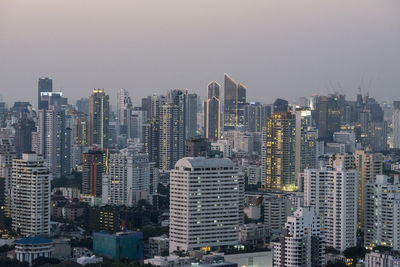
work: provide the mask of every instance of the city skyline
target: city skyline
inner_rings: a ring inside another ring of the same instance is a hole
[[[116,103],[117,89],[127,88],[135,106],[147,92],[163,92],[167,89],[189,88],[204,98],[206,85],[212,81],[222,82],[224,72],[245,84],[249,92],[247,99],[256,99],[267,103],[279,97],[293,101],[299,96],[317,93],[326,94],[337,91],[343,92],[351,98],[360,87],[371,95],[380,95],[378,101],[389,100],[395,97],[399,80],[400,58],[396,48],[400,46],[399,30],[400,20],[396,10],[400,10],[398,1],[337,1],[328,4],[313,0],[287,4],[276,1],[255,2],[251,4],[235,1],[206,1],[191,3],[175,0],[157,3],[156,9],[151,3],[135,1],[120,1],[112,4],[102,1],[80,3],[75,1],[56,3],[46,0],[33,3],[18,1],[3,1],[0,5],[0,59],[0,93],[9,104],[17,99],[30,100],[35,97],[37,78],[47,76],[54,80],[54,91],[61,89],[74,101],[94,88],[103,88],[110,93],[111,103]],[[156,75],[159,79],[151,79]]]

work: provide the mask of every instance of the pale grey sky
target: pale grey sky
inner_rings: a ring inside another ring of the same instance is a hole
[[[0,0],[0,93],[7,102],[18,100],[29,100],[36,105],[37,79],[41,76],[53,77],[54,89],[61,89],[72,100],[88,96],[92,88],[104,88],[114,99],[120,87],[128,89],[136,104],[140,98],[155,92],[163,93],[170,88],[190,88],[204,97],[206,84],[213,80],[222,81],[225,72],[248,87],[248,99],[269,103],[278,97],[293,100],[299,96],[317,93],[324,94],[338,90],[353,98],[359,85],[381,100],[400,99],[400,1],[396,0],[145,0],[139,1],[133,0]]]

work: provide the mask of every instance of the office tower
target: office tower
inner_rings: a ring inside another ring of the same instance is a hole
[[[150,193],[150,167],[148,155],[144,153],[139,153],[130,148],[117,151],[109,153],[108,166],[108,170],[103,175],[103,187],[102,192],[103,204],[124,205],[132,206],[136,201],[136,195],[142,192]]]
[[[393,139],[392,144],[393,142],[393,148],[395,148],[399,149],[400,147],[400,101],[394,101],[393,104],[393,113],[392,117],[393,133]]]
[[[31,136],[35,136],[35,142],[32,147],[35,152],[43,156],[47,163],[52,177],[59,177],[62,175],[69,175],[71,171],[71,164],[70,160],[71,156],[71,129],[66,126],[66,112],[64,108],[58,105],[56,106],[50,105],[47,110],[43,109],[38,111],[38,123],[36,132]]]
[[[159,165],[160,155],[159,151],[160,147],[160,124],[158,120],[148,120],[143,126],[143,152],[148,154],[149,156],[149,161],[155,163],[158,168]]]
[[[89,99],[87,98],[82,98],[76,101],[76,107],[78,111],[78,112],[88,115],[89,113]]]
[[[41,95],[41,104],[42,108],[41,109],[47,110],[51,105],[56,106],[66,106],[68,103],[68,99],[64,97],[63,96],[62,92],[42,92]]]
[[[138,139],[142,144],[143,140],[143,126],[146,121],[147,116],[146,111],[145,111],[135,108],[136,109],[132,111],[130,119],[130,123],[128,131],[128,138]]]
[[[44,160],[34,152],[29,153],[23,153],[22,159],[13,159],[12,179],[11,200],[12,229],[19,233],[25,236],[32,235],[46,235],[50,234],[50,184],[49,171],[45,164]]]
[[[178,161],[175,166],[170,175],[170,242],[169,247],[170,253],[176,250],[182,250],[187,251],[204,248],[236,245],[238,242],[238,229],[240,218],[240,212],[239,207],[240,203],[240,175],[230,159],[183,158]]]
[[[218,140],[221,136],[221,104],[220,89],[220,85],[214,81],[207,85],[207,97],[204,103],[204,135],[206,139]]]
[[[356,170],[347,170],[342,167],[343,163],[339,161],[334,164],[334,168],[321,167],[320,169],[308,169],[304,170],[304,205],[313,207],[321,219],[321,225],[325,232],[327,246],[333,247],[338,250],[343,251],[347,248],[357,246],[356,234],[357,228],[357,193],[357,174]]]
[[[375,176],[383,173],[383,155],[380,153],[372,153],[368,151],[360,150],[356,150],[354,154],[355,158],[355,162],[356,168],[358,172],[358,227],[365,231],[366,230],[364,222],[367,218],[366,209],[367,203],[373,201],[370,197],[371,193],[366,186],[367,184],[375,181]]]
[[[1,95],[0,97],[0,126],[1,128],[6,126],[5,123],[6,118],[7,116],[8,110],[7,105],[6,103],[1,101]]]
[[[74,120],[73,131],[73,143],[77,145],[80,145],[85,146],[88,144],[88,140],[87,136],[88,132],[88,126],[87,119],[84,117],[80,117],[76,116]]]
[[[262,132],[262,129],[265,125],[266,118],[271,115],[271,105],[264,105],[258,102],[252,102],[250,103],[245,105],[244,110],[244,114],[245,128],[247,131],[254,132]]]
[[[185,94],[185,106],[184,110],[185,118],[185,139],[190,138],[197,136],[197,100],[198,96],[194,93],[189,93],[186,89]]]
[[[146,112],[147,115],[146,120],[146,121],[151,118],[151,96],[149,96],[145,98],[142,98],[141,102],[141,106],[142,110]]]
[[[185,157],[208,157],[210,156],[211,148],[211,144],[207,139],[199,138],[190,138],[185,140]]]
[[[14,124],[15,132],[15,146],[17,159],[21,157],[23,152],[31,151],[32,143],[32,133],[34,130],[35,125],[33,121],[25,115],[20,114],[22,115],[18,123]]]
[[[374,122],[370,121],[368,125],[368,131],[367,135],[366,142],[362,142],[363,145],[370,148],[372,152],[383,152],[388,150],[388,127],[387,122],[384,121],[380,122]]]
[[[295,162],[295,176],[297,180],[299,174],[305,169],[310,168],[316,168],[317,162],[317,147],[318,131],[312,124],[311,110],[307,108],[296,110],[296,131],[295,136],[296,144],[295,153],[296,157]]]
[[[239,84],[226,74],[224,76],[224,131],[233,130],[239,127],[239,128],[244,126],[244,106],[246,102],[246,90],[247,90],[245,86],[239,83]]]
[[[5,193],[8,193],[11,188],[12,174],[12,161],[16,158],[15,145],[14,138],[10,137],[0,137],[0,179],[4,179],[4,188],[3,188]]]
[[[327,142],[332,141],[333,137],[333,133],[339,131],[340,127],[341,116],[341,112],[340,108],[344,105],[345,99],[343,95],[330,95],[328,96],[324,96],[319,98],[316,104],[316,107],[314,113],[314,120],[316,121],[316,125],[319,131],[319,138]]]
[[[41,101],[41,93],[48,92],[52,92],[52,79],[45,77],[43,78],[39,78],[38,83],[38,109],[45,109],[46,107],[46,103]]]
[[[94,89],[92,94],[89,98],[89,120],[88,137],[89,145],[97,144],[102,149],[108,148],[109,120],[109,96],[105,94],[104,89]]]
[[[87,153],[83,153],[82,166],[82,193],[85,194],[99,197],[102,193],[102,175],[105,170],[105,165],[104,155],[101,150],[97,150],[91,149]]]
[[[393,250],[400,250],[400,236],[399,232],[400,228],[400,185],[398,176],[390,178],[384,175],[377,175],[375,180],[366,185],[370,194],[369,196],[373,201],[368,202],[366,208],[364,239],[364,245],[369,248],[371,248],[382,245],[393,248]]]
[[[288,112],[289,110],[289,106],[288,101],[287,101],[283,99],[277,98],[273,104],[273,108],[272,112],[276,113],[279,112]]]
[[[267,188],[288,191],[292,191],[296,189],[295,164],[295,138],[296,122],[295,115],[288,112],[281,113],[273,113],[266,121],[266,126],[263,135],[262,160],[263,174],[265,178],[265,187]]]
[[[291,266],[306,267],[310,266],[317,267],[325,266],[325,238],[321,232],[320,218],[315,212],[314,207],[303,207],[296,210],[293,216],[288,216],[279,241],[274,244],[273,265],[276,266],[287,267]]]
[[[126,125],[127,123],[127,116],[131,115],[130,114],[129,110],[133,109],[131,99],[130,99],[128,91],[125,89],[123,88],[119,90],[118,95],[117,107],[118,111],[118,120],[121,126],[122,125]]]

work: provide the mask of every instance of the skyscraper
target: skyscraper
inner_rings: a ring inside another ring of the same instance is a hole
[[[208,84],[207,89],[207,97],[204,103],[204,128],[205,138],[209,139],[218,140],[221,136],[221,106],[220,89],[220,85],[215,81]]]
[[[293,216],[287,217],[287,221],[283,229],[279,242],[274,243],[273,266],[290,267],[288,266],[309,267],[320,267],[325,266],[325,238],[321,230],[321,225],[319,216],[315,212],[314,208],[310,207],[303,207],[296,210]]]
[[[189,93],[187,89],[185,92],[185,111],[184,109],[185,117],[185,139],[195,137],[197,134],[197,94],[193,93]]]
[[[395,148],[399,149],[400,147],[400,101],[394,101],[393,104],[393,113],[392,117],[393,131],[393,148]]]
[[[251,102],[247,104],[246,104],[244,108],[245,115],[245,128],[247,131],[254,132],[262,132],[262,129],[265,125],[266,118],[271,115],[271,106],[269,105],[264,105],[259,102]]]
[[[175,164],[180,158],[184,157],[184,137],[183,139],[184,132],[178,123],[182,123],[179,109],[177,105],[169,104],[164,104],[160,109],[159,148],[159,168],[162,170],[168,170],[172,169]]]
[[[170,252],[177,250],[189,251],[195,249],[235,245],[238,243],[238,228],[240,220],[239,202],[240,192],[240,175],[230,159],[183,158],[176,163],[175,168],[171,170],[170,183],[170,215],[170,243],[169,248]]]
[[[229,130],[233,130],[239,127],[239,128],[244,126],[244,106],[246,102],[246,87],[242,84],[237,84],[232,78],[225,74],[224,77],[224,131]]]
[[[31,235],[46,235],[50,234],[50,184],[49,171],[46,167],[43,159],[35,153],[31,152],[22,154],[22,159],[14,159],[13,162],[12,181],[11,202],[12,227],[16,232],[26,236]]]
[[[160,147],[159,141],[160,143],[160,124],[158,120],[148,120],[143,126],[143,152],[148,154],[149,156],[149,160],[150,162],[154,162],[156,166],[159,166],[159,161],[160,155],[159,151]]]
[[[34,127],[35,125],[32,119],[29,118],[23,113],[20,114],[20,119],[18,123],[14,124],[15,132],[15,143],[16,155],[19,159],[21,157],[23,152],[31,151],[32,145],[32,132],[34,131]]]
[[[265,133],[263,131],[262,160],[263,174],[265,178],[264,184],[266,188],[289,191],[296,190],[295,162],[295,142],[296,124],[295,115],[288,112],[283,112],[279,113],[273,113],[266,121]]]
[[[309,168],[316,168],[317,162],[317,147],[318,131],[312,124],[311,110],[307,109],[300,109],[296,111],[296,147],[295,151],[296,155],[295,167],[297,180],[299,173],[303,172],[304,169]]]
[[[119,90],[118,95],[118,100],[117,104],[118,112],[118,119],[120,123],[120,125],[125,125],[127,120],[127,116],[129,112],[128,109],[132,109],[133,108],[132,106],[131,99],[130,99],[128,91],[125,89],[123,88]]]
[[[45,109],[46,107],[46,106],[45,102],[42,102],[41,99],[41,93],[46,92],[53,92],[52,79],[45,77],[42,78],[39,78],[38,83],[38,109]]]
[[[109,119],[109,96],[105,94],[104,89],[94,89],[92,94],[89,98],[89,126],[88,137],[89,145],[97,144],[103,149],[108,148],[108,141]]]

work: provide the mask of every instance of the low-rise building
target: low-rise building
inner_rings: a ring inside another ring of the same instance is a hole
[[[53,250],[53,241],[49,239],[39,236],[30,236],[19,240],[15,242],[15,247],[16,259],[21,262],[27,262],[31,267],[34,260],[39,257],[43,257],[50,258],[52,254]]]
[[[101,255],[115,260],[128,259],[131,261],[139,261],[143,259],[143,233],[131,231],[125,232],[119,232],[114,234],[100,233],[93,233],[93,250],[95,254]]]
[[[365,267],[396,267],[400,265],[400,256],[398,252],[392,251],[381,252],[377,251],[372,251],[374,252],[367,253],[365,256]]]
[[[167,254],[168,256],[169,250],[169,238],[165,235],[157,237],[151,237],[149,238],[149,242],[148,257],[160,256],[164,256],[164,254]]]

